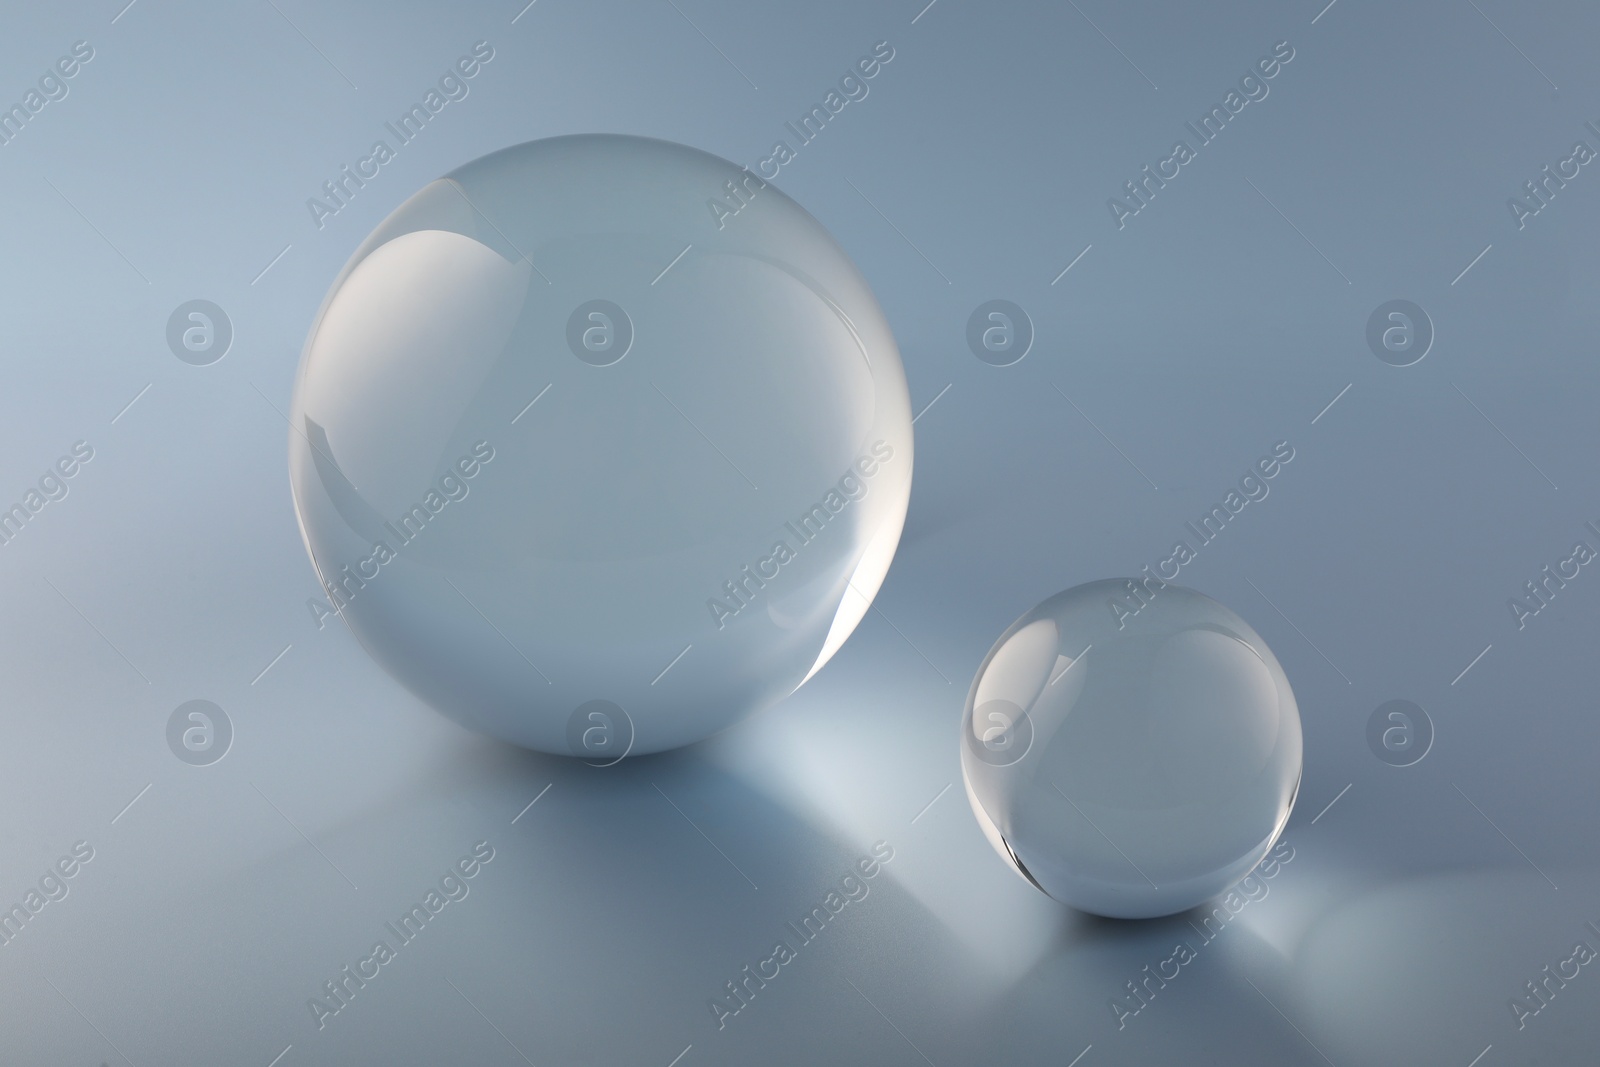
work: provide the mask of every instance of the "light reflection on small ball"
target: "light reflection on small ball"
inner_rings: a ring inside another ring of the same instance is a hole
[[[976,674],[963,715],[962,767],[970,803],[990,843],[1029,881],[1052,897],[1088,912],[1118,918],[1145,918],[1187,910],[1228,889],[1260,861],[1286,824],[1302,773],[1302,736],[1297,706],[1284,672],[1263,639],[1233,611],[1200,593],[1170,584],[1109,580],[1077,586],[1048,599],[1016,621],[999,639]]]

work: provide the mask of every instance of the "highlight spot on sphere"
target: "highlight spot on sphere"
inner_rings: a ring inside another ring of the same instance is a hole
[[[302,532],[327,596],[309,605],[320,626],[337,613],[381,666],[423,700],[468,727],[526,746],[601,762],[693,743],[794,691],[832,656],[864,615],[891,562],[907,513],[913,454],[909,396],[895,340],[865,280],[823,227],[785,194],[729,161],[669,141],[587,134],[520,144],[469,163],[411,196],[365,240],[333,284],[309,333],[295,388],[289,437],[291,481]],[[746,203],[735,217],[719,218],[706,204],[736,191]]]
[[[1142,919],[1187,910],[1227,890],[1261,861],[1287,822],[1301,778],[1302,740],[1297,704],[1283,670],[1261,637],[1234,612],[1206,596],[1178,585],[1105,579],[1052,596],[1016,621],[991,649],[972,683],[963,718],[962,767],[970,803],[990,843],[1030,883],[1063,902],[1098,915]]]

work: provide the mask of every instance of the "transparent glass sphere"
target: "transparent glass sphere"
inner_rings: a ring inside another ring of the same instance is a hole
[[[1056,594],[1017,620],[989,651],[972,684],[963,719],[962,767],[969,800],[986,837],[1023,877],[1053,898],[1097,915],[1143,919],[1183,911],[1220,894],[1250,872],[1272,846],[1288,819],[1302,774],[1302,735],[1297,706],[1286,676],[1263,639],[1233,611],[1196,591],[1153,579],[1096,581]]]
[[[466,726],[534,749],[610,760],[691,743],[792,692],[829,659],[864,615],[890,564],[906,515],[913,459],[910,401],[895,341],[865,279],[815,218],[756,174],[694,148],[639,137],[586,134],[525,143],[479,159],[421,189],[372,232],[334,282],[309,333],[295,387],[289,440],[292,489],[303,535],[327,596],[313,614],[337,610],[373,658],[419,697]]]

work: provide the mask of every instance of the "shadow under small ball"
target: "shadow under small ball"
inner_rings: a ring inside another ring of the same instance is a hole
[[[1051,597],[1013,623],[992,648],[975,676],[963,716],[962,767],[969,800],[990,844],[1030,883],[1060,901],[1100,916],[1144,918],[1179,913],[1224,892],[1258,864],[1286,825],[1299,785],[1303,739],[1296,702],[1284,671],[1263,639],[1236,612],[1197,592],[1177,585],[1114,579],[1084,584]]]

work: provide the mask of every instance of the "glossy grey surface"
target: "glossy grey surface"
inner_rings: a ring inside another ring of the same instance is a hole
[[[83,840],[95,853],[0,951],[0,1057],[24,1064],[290,1067],[433,1063],[546,1064],[989,1064],[1516,1065],[1586,1064],[1600,1038],[1600,974],[1557,980],[1579,939],[1600,948],[1600,867],[1595,565],[1555,582],[1577,539],[1600,547],[1600,368],[1600,177],[1589,163],[1519,225],[1507,202],[1600,126],[1600,10],[1573,2],[1111,4],[609,2],[324,4],[111,3],[13,5],[0,41],[0,102],[19,102],[79,39],[95,53],[0,151],[4,389],[0,389],[0,502],[42,505],[0,548],[0,908],[19,902]],[[903,353],[916,420],[917,484],[894,567],[855,635],[800,692],[701,746],[605,767],[523,752],[456,727],[390,679],[335,619],[319,628],[306,602],[321,595],[294,518],[284,459],[288,407],[307,324],[360,241],[428,181],[510,143],[594,130],[663,137],[757,168],[782,138],[794,153],[774,181],[832,232],[871,283]],[[1051,902],[997,857],[963,801],[957,736],[966,684],[1004,627],[1054,590],[1163,563],[1181,538],[1195,554],[1176,580],[1232,607],[1266,638],[1293,685],[1304,727],[1305,777],[1268,890],[1221,924],[1194,913],[1144,922],[1100,921]],[[496,857],[323,1028],[308,1005],[481,840]],[[1107,205],[1286,39],[1296,55],[1120,230]],[[842,884],[881,839],[895,855],[724,1027],[710,1007]],[[1397,298],[1424,308],[1435,335],[1425,359],[1395,367],[1368,347],[1369,317]],[[168,720],[190,700],[210,700],[232,721],[231,748],[211,766],[191,766],[169,748]],[[1425,709],[1434,735],[1423,760],[1397,768],[1369,748],[1368,720],[1393,699]],[[1033,328],[1026,358],[996,367],[969,346],[972,313],[997,298],[1022,308]],[[204,367],[173,352],[166,327],[176,310],[204,298],[231,319],[231,347]],[[1208,544],[1189,532],[1280,439],[1296,458]],[[405,144],[387,131],[482,39],[495,55]],[[882,40],[894,53],[810,142],[788,131]],[[322,188],[384,138],[396,154],[339,205]]]

